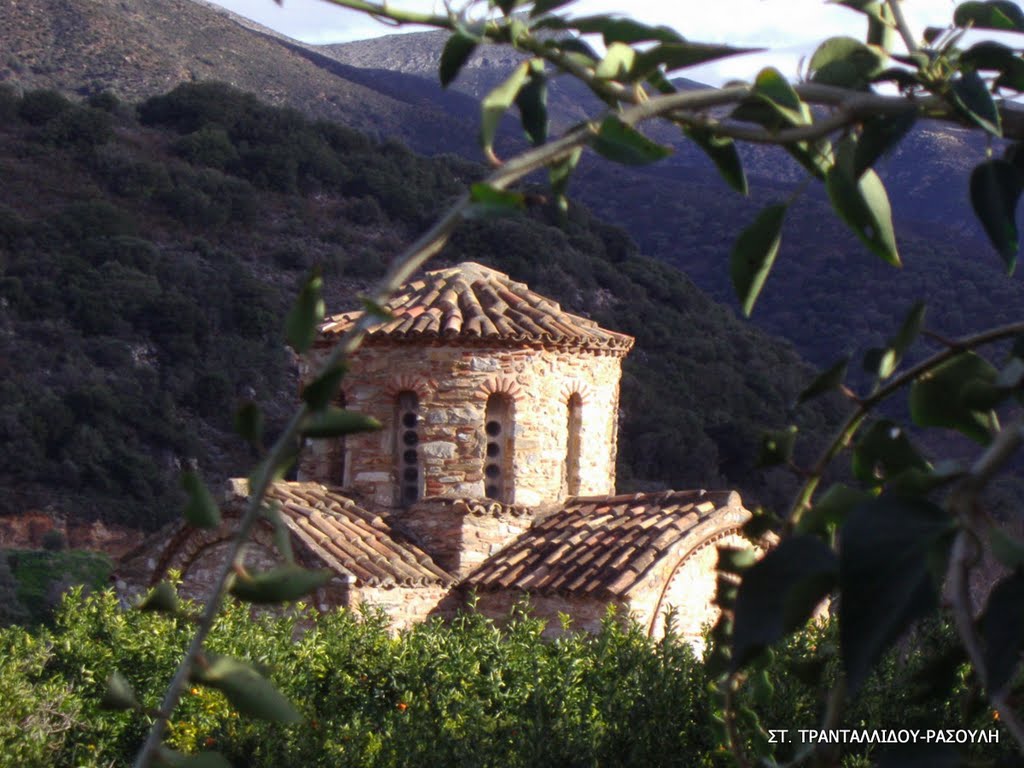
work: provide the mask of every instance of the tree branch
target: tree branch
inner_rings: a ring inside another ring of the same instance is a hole
[[[951,346],[937,353],[902,373],[861,401],[837,432],[833,439],[822,453],[810,472],[810,476],[798,492],[785,522],[785,532],[792,532],[805,511],[811,507],[811,500],[827,468],[843,448],[849,444],[860,425],[872,409],[895,392],[955,356],[969,350],[1024,333],[1024,321],[1001,326],[969,337],[954,340]]]
[[[984,682],[990,703],[999,715],[1000,721],[1008,729],[1020,748],[1024,751],[1024,724],[1008,701],[1006,688],[996,691],[988,684],[982,643],[977,631],[970,593],[970,569],[975,557],[975,549],[980,527],[976,507],[977,495],[1024,443],[1024,415],[1001,431],[992,443],[975,462],[967,476],[961,481],[951,498],[951,507],[963,526],[954,541],[948,573],[951,605],[951,610],[958,633],[973,667]]]
[[[903,13],[900,0],[888,0],[886,4],[892,13],[901,36],[905,44],[909,54],[915,54],[918,50],[916,40]]]

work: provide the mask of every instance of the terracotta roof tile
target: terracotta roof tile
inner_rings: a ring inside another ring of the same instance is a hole
[[[670,491],[665,493],[570,499],[563,508],[536,524],[505,548],[485,562],[466,578],[465,584],[481,591],[516,589],[542,595],[559,594],[599,597],[622,597],[672,548],[688,537],[703,537],[715,524],[716,514],[724,508],[736,513],[723,520],[722,526],[738,527],[749,514],[742,508],[738,495],[732,492]]]
[[[425,279],[406,284],[386,305],[394,317],[370,329],[366,337],[370,341],[405,341],[437,338],[503,344],[537,344],[562,348],[598,349],[624,355],[633,345],[633,337],[603,329],[592,320],[566,312],[555,302],[531,291],[524,284],[513,281],[505,274],[473,262],[466,262],[448,269],[428,272]],[[321,326],[322,338],[330,339],[348,331],[363,313],[354,311],[331,316]]]
[[[437,566],[427,554],[390,527],[384,519],[360,507],[337,491],[316,483],[278,482],[267,493],[268,499],[279,503],[283,520],[299,541],[330,567],[362,584],[376,586],[451,584],[454,580],[452,576]]]

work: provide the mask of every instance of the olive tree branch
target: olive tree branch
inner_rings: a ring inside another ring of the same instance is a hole
[[[897,28],[906,46],[908,53],[913,54],[918,51],[916,40],[910,27],[903,13],[900,0],[887,0],[886,4],[889,8],[897,25]]]
[[[1024,750],[1024,723],[1008,702],[1006,686],[994,691],[988,682],[981,640],[977,630],[969,587],[970,568],[975,558],[980,525],[976,505],[977,494],[988,484],[994,475],[1024,443],[1024,416],[1020,416],[1010,425],[1001,430],[991,444],[974,463],[969,472],[961,481],[951,498],[950,506],[962,525],[955,538],[948,573],[951,609],[957,630],[972,665],[983,681],[991,704],[1021,749]]]
[[[825,472],[835,458],[851,441],[860,425],[874,407],[899,390],[950,359],[963,352],[1024,333],[1024,321],[997,327],[975,335],[951,341],[948,347],[908,369],[885,385],[878,388],[869,396],[864,398],[851,413],[821,454],[809,473],[808,478],[797,493],[786,520],[784,531],[788,533],[792,532],[802,516],[811,506],[811,500]]]

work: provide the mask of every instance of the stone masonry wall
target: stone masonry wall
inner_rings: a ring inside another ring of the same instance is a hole
[[[485,417],[486,401],[491,394],[504,394],[512,400],[512,482],[504,481],[512,490],[505,503],[533,505],[562,501],[566,493],[565,463],[568,440],[568,399],[577,392],[582,400],[582,422],[579,496],[614,494],[618,406],[621,356],[590,351],[497,347],[473,347],[399,343],[366,345],[355,354],[343,384],[346,408],[377,417],[385,427],[378,432],[349,436],[343,444],[303,451],[299,478],[337,484],[339,456],[344,455],[344,484],[368,503],[394,508],[400,505],[397,495],[395,402],[399,391],[416,391],[419,401],[418,449],[421,475],[421,496],[484,497]],[[301,378],[308,381],[323,348],[302,363]]]
[[[670,608],[674,609],[676,633],[692,644],[701,647],[703,642],[702,631],[704,625],[717,619],[718,611],[713,604],[716,588],[718,546],[746,547],[750,545],[743,537],[736,534],[727,534],[706,540],[681,561],[676,558],[668,558],[650,576],[647,587],[631,592],[630,607],[639,620],[646,626],[651,637],[660,638],[665,630],[665,614]]]
[[[487,505],[468,503],[462,500],[428,499],[394,515],[397,524],[412,536],[425,551],[429,552],[440,566],[457,578],[464,577],[484,561],[527,530],[536,518],[532,510],[520,507],[509,509],[494,503],[500,510],[493,512],[473,512],[470,507],[486,507]]]
[[[424,621],[450,591],[450,587],[439,585],[426,585],[415,587],[382,587],[360,586],[352,587],[352,603],[347,607],[354,608],[361,606],[369,609],[381,608],[389,618],[392,631],[396,632],[410,627],[416,623]]]

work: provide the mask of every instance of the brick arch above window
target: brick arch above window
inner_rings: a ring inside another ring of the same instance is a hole
[[[501,376],[502,377],[494,376],[484,381],[478,390],[477,394],[482,400],[486,400],[494,395],[500,395],[505,397],[514,402],[518,399],[522,391],[521,387],[516,382],[513,377]]]
[[[436,383],[419,376],[411,374],[399,374],[389,379],[384,388],[384,394],[391,398],[396,398],[401,392],[414,392],[421,402],[433,391],[437,388]]]
[[[584,405],[588,403],[593,396],[593,390],[587,382],[576,380],[571,380],[563,383],[561,390],[561,402],[568,404],[574,395],[578,396],[580,404]]]

